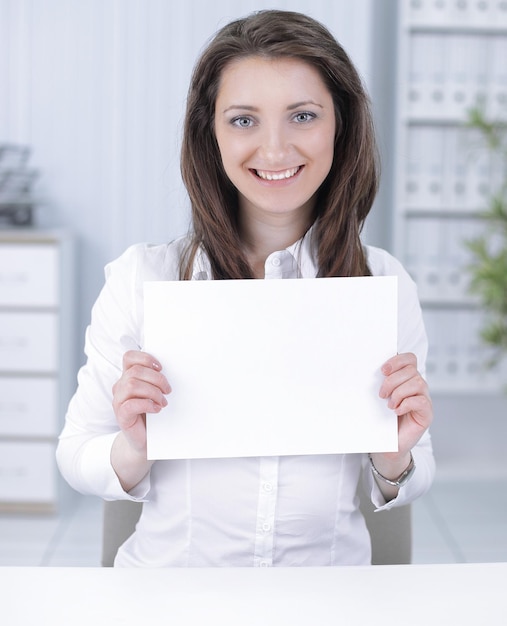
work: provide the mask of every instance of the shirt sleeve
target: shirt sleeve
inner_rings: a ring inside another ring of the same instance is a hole
[[[399,261],[384,251],[370,247],[368,258],[373,275],[396,275],[398,279],[398,353],[411,352],[416,355],[419,372],[425,378],[428,342],[416,285]],[[430,432],[426,431],[412,451],[416,468],[411,478],[399,491],[397,497],[386,503],[384,498],[371,471],[367,455],[363,463],[363,477],[367,493],[371,493],[371,499],[377,510],[385,510],[410,503],[427,492],[433,481],[435,473],[435,463]]]
[[[130,248],[120,257],[105,267],[106,282],[92,310],[91,321],[86,331],[85,344],[86,363],[78,372],[78,387],[69,404],[64,427],[59,439],[56,455],[58,466],[63,476],[72,487],[82,493],[97,495],[105,499],[122,499],[143,500],[148,493],[150,485],[148,476],[128,494],[123,490],[110,461],[111,448],[119,430],[112,407],[112,386],[121,376],[123,353],[129,349],[140,349],[142,343],[140,313],[142,302],[142,283],[138,278],[138,260],[144,249],[138,245]]]
[[[421,439],[413,449],[412,452],[416,468],[414,473],[410,479],[404,486],[400,487],[397,497],[387,503],[372,473],[368,457],[366,457],[363,466],[363,477],[366,489],[366,493],[369,493],[373,504],[375,505],[377,511],[385,510],[411,503],[428,491],[433,481],[435,470],[435,463],[433,454],[430,434],[427,430]]]

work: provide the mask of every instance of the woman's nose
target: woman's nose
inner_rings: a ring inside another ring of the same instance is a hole
[[[261,134],[261,140],[258,149],[259,153],[266,162],[275,164],[283,161],[287,154],[290,143],[287,131],[281,125],[273,124],[265,128]]]

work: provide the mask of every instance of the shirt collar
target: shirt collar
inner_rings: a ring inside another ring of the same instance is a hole
[[[266,278],[316,278],[318,269],[317,262],[317,246],[315,238],[315,229],[313,224],[303,237],[285,249],[272,253],[266,261]],[[210,261],[201,245],[194,260],[193,267],[192,280],[208,280],[212,279],[212,274]],[[273,271],[275,267],[279,271]],[[274,259],[278,260],[273,264]]]

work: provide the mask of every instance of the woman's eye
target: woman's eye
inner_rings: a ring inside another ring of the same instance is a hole
[[[316,116],[314,113],[308,112],[300,112],[296,114],[294,118],[296,122],[301,123],[309,122],[309,121],[313,120]]]
[[[254,124],[250,117],[241,116],[239,116],[230,121],[232,124],[239,127],[243,128],[247,128]]]

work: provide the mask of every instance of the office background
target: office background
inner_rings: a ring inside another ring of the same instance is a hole
[[[342,43],[361,72],[372,98],[383,164],[382,187],[364,233],[365,241],[397,253],[396,233],[401,218],[397,206],[397,183],[406,156],[397,143],[403,77],[400,73],[400,21],[403,11],[439,7],[449,15],[466,7],[492,13],[504,10],[502,2],[432,2],[420,0],[290,1],[217,0],[212,3],[196,0],[180,3],[163,0],[0,0],[0,143],[27,145],[31,148],[30,164],[38,170],[36,228],[69,232],[76,243],[70,291],[64,295],[74,303],[68,367],[74,377],[81,360],[84,335],[92,304],[103,283],[103,266],[135,241],[166,242],[188,229],[188,206],[179,173],[179,145],[186,91],[193,62],[204,43],[223,23],[257,9],[276,7],[306,12],[325,23]],[[504,450],[507,433],[507,399],[499,384],[485,391],[465,384],[438,390],[434,397],[436,417],[433,433],[440,482],[458,481],[464,500],[470,485],[470,507],[484,483],[507,486],[507,466]],[[430,40],[417,57],[439,63]],[[499,500],[501,512],[507,508],[505,498],[493,490],[487,500]],[[496,38],[507,39],[506,29],[494,31]],[[484,37],[492,35],[491,28],[483,27]]]

